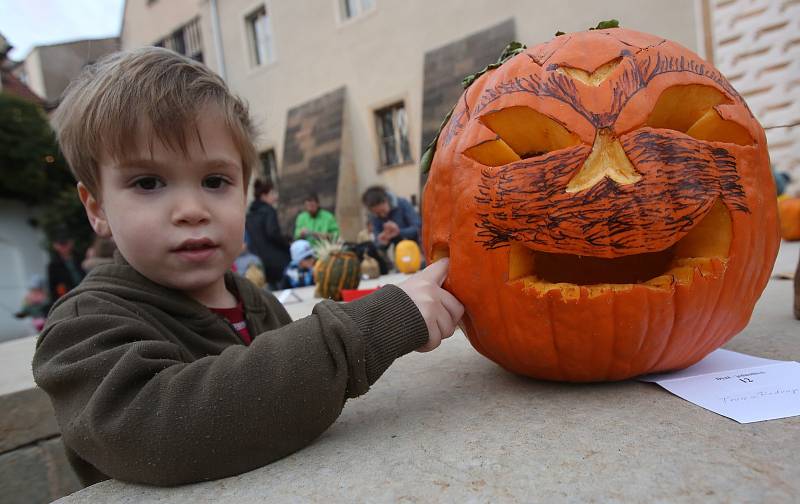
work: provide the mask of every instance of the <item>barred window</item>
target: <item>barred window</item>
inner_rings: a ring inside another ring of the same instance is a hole
[[[203,62],[203,52],[202,37],[200,27],[200,20],[199,17],[173,31],[170,35],[160,40],[153,44],[154,46],[167,48],[185,56],[187,56],[198,61]]]
[[[391,166],[412,162],[408,137],[407,118],[404,103],[400,102],[393,105],[376,111],[375,115],[381,161],[382,166]]]

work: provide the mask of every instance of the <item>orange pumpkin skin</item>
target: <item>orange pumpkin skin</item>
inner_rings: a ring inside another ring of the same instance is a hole
[[[774,183],[770,173],[764,132],[740,97],[717,70],[684,47],[657,37],[624,28],[566,34],[523,52],[475,80],[458,101],[439,137],[422,200],[424,251],[429,261],[450,256],[450,269],[445,285],[466,307],[462,327],[477,351],[512,372],[549,380],[576,381],[620,380],[647,373],[679,369],[695,363],[743,330],[767,281],[779,246]],[[546,117],[535,127],[556,148],[523,156],[508,149],[513,135],[527,130],[511,120],[498,127],[491,120],[514,107],[527,107]],[[626,274],[623,270],[637,270],[642,254],[665,258],[667,273],[654,270],[655,277],[616,282],[573,283],[539,278],[565,258],[564,276],[582,268],[586,275]],[[672,87],[680,93],[696,88],[675,86],[699,86],[725,99],[710,110],[698,110],[721,127],[716,130],[694,120],[663,119],[691,99],[684,96],[658,107],[659,98]],[[589,162],[597,146],[610,156],[623,150],[633,170],[597,172],[612,165]],[[525,266],[518,253],[533,254],[534,273],[519,277],[511,271]],[[718,226],[714,222],[726,222],[727,242],[709,238]],[[709,253],[677,259],[688,248]],[[590,79],[604,69],[612,68],[599,83]],[[682,244],[684,238],[707,243],[700,247]],[[593,164],[586,177],[577,175]]]
[[[800,240],[800,198],[786,198],[779,201],[778,205],[779,209],[781,236],[786,240]]]

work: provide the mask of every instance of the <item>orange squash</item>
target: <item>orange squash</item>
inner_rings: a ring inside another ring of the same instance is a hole
[[[776,202],[764,131],[740,96],[713,66],[679,44],[652,35],[619,28],[564,34],[536,47],[517,49],[517,54],[471,81],[438,135],[422,200],[424,252],[431,261],[450,256],[450,271],[445,285],[466,307],[462,325],[472,345],[481,353],[512,372],[550,380],[579,381],[619,380],[647,373],[679,369],[693,364],[743,330],[768,279],[779,245]]]
[[[783,198],[778,202],[781,236],[786,240],[800,240],[800,198]]]
[[[420,268],[421,264],[421,252],[416,242],[412,240],[401,240],[395,247],[395,266],[399,272],[409,274],[417,272]]]

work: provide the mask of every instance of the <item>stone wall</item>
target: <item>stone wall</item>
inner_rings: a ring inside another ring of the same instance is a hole
[[[425,53],[424,62],[422,133],[421,147],[423,151],[435,136],[443,119],[452,108],[462,93],[464,88],[461,83],[463,78],[480,70],[497,60],[505,46],[516,38],[514,19],[509,19],[494,26]]]
[[[278,185],[280,196],[279,212],[281,227],[285,234],[292,234],[295,218],[303,210],[303,201],[308,192],[316,192],[319,196],[321,206],[337,214],[338,194],[338,184],[342,167],[345,95],[345,88],[341,87],[324,95],[306,102],[289,110],[287,116],[282,167],[280,171]]]

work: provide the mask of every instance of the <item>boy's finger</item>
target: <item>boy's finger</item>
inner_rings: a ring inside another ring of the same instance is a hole
[[[446,279],[449,267],[449,258],[443,258],[433,263],[420,272],[421,277],[434,283],[441,286],[445,279]]]
[[[441,295],[441,302],[449,314],[455,325],[463,316],[464,310],[463,306],[449,291],[442,290]]]
[[[456,326],[455,321],[452,321],[448,315],[442,314],[437,320],[437,325],[439,328],[439,335],[440,341],[449,337],[454,333]]]

